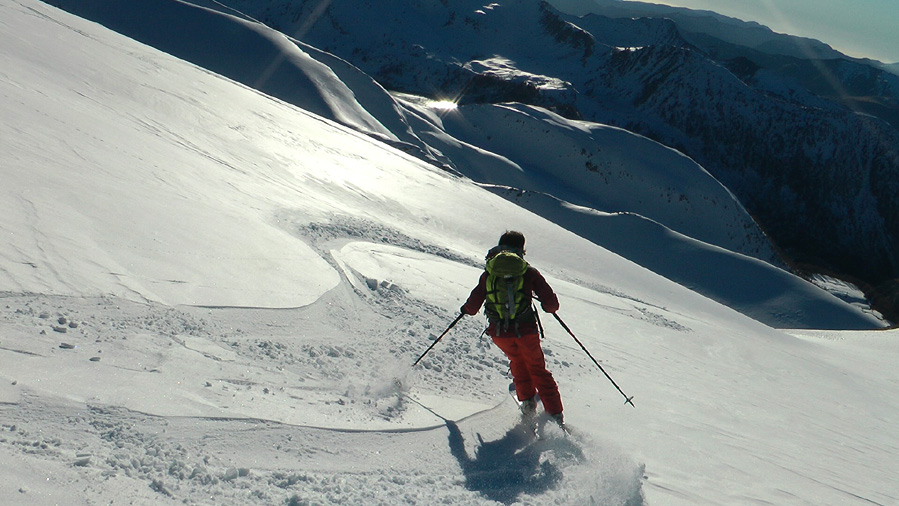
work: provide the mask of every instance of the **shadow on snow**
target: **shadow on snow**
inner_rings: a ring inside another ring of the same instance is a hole
[[[542,440],[537,440],[532,426],[526,423],[520,423],[512,428],[500,439],[493,441],[485,441],[478,435],[479,444],[474,457],[469,456],[465,448],[464,439],[458,425],[454,422],[447,419],[446,424],[449,431],[449,444],[451,453],[458,461],[465,477],[465,484],[468,489],[479,493],[489,499],[506,504],[512,504],[522,494],[537,495],[556,487],[563,477],[562,469],[548,455],[553,450],[562,450],[567,453],[580,454],[579,450],[571,443],[565,443],[566,448],[556,448],[558,441],[551,446]]]

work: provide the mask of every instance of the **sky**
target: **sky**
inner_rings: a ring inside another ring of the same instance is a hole
[[[745,0],[737,2],[730,0],[671,0],[650,2],[659,4],[707,10],[749,21],[756,21],[778,32],[818,39],[851,56],[872,58],[888,63],[899,62],[899,16],[899,3],[894,0],[860,0],[853,2],[838,0]]]

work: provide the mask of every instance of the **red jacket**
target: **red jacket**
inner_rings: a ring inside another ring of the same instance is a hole
[[[529,266],[523,277],[523,291],[526,298],[523,302],[529,306],[532,301],[532,294],[536,295],[540,302],[543,310],[549,313],[555,313],[559,308],[558,298],[544,278],[537,269]],[[486,299],[487,293],[486,283],[487,275],[486,270],[480,277],[478,284],[472,291],[466,302],[462,307],[462,311],[469,315],[476,315]],[[488,335],[495,337],[514,337],[531,333],[537,333],[537,323],[524,323],[519,325],[517,329],[504,329],[495,322],[491,322],[487,330]]]

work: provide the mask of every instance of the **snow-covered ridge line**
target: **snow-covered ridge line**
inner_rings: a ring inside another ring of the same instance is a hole
[[[743,46],[701,34],[688,37],[673,20],[567,16],[536,0],[503,4],[482,15],[473,13],[484,5],[479,2],[358,2],[332,1],[315,23],[306,23],[318,2],[233,0],[232,4],[288,34],[304,23],[304,41],[349,60],[387,87],[428,96],[451,97],[463,103],[521,102],[553,110],[565,116],[616,125],[652,138],[687,154],[732,190],[781,248],[802,261],[825,257],[819,268],[837,269],[874,285],[897,276],[899,245],[899,205],[893,197],[899,166],[896,99],[899,95],[899,78],[861,61],[801,59]],[[503,57],[522,72],[569,85],[562,90],[521,87],[516,75],[506,70],[507,82],[472,72],[468,62],[485,60],[484,55]],[[547,29],[546,17],[554,17],[553,26],[576,25],[595,40],[590,52]],[[616,46],[640,46],[640,51],[617,51]],[[734,32],[743,34],[742,26],[734,25]]]
[[[405,145],[419,156],[481,182],[513,186],[522,190],[549,193],[562,200],[609,212],[637,213],[696,240],[780,265],[768,241],[733,195],[699,165],[675,151],[621,129],[569,120],[550,112],[522,105],[471,105],[436,113],[419,104],[395,99],[369,77],[339,59],[286,37],[268,28],[214,11],[168,0],[142,0],[127,10],[107,8],[106,0],[72,4],[56,1],[79,14],[94,19],[133,37],[302,107],[397,145]],[[773,310],[763,298],[740,304],[714,287],[702,288],[712,279],[741,274],[745,269],[721,271],[706,278],[671,276],[673,272],[687,273],[674,258],[666,262],[644,261],[641,254],[630,258],[772,325],[804,328],[818,326],[853,328],[877,325],[853,307],[838,309],[826,320],[814,321],[818,312],[803,307],[788,311]],[[778,282],[771,286],[794,286],[806,298],[834,308],[834,298],[797,278],[786,284]],[[204,33],[239,33],[241,38],[223,44],[219,36],[207,36],[198,44],[188,27],[194,23]],[[152,22],[136,13],[153,10]],[[632,234],[632,241],[639,243],[652,239]],[[329,97],[326,108],[319,107],[321,97]],[[783,273],[772,271],[774,278],[783,278]],[[717,264],[704,266],[706,270],[719,268]],[[259,80],[258,73],[273,78]],[[629,251],[609,244],[620,252]]]

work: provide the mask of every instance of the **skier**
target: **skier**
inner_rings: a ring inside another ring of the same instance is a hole
[[[485,313],[489,322],[487,333],[508,358],[517,397],[520,401],[522,413],[527,416],[533,416],[536,412],[538,393],[545,410],[559,425],[563,427],[563,408],[557,384],[552,375],[547,369],[538,331],[537,318],[532,305],[532,295],[536,295],[544,312],[555,313],[559,308],[558,298],[539,271],[525,263],[525,237],[521,232],[507,231],[500,238],[498,244],[488,252],[486,269],[481,275],[478,283],[461,309],[462,314],[475,315],[486,300]]]

